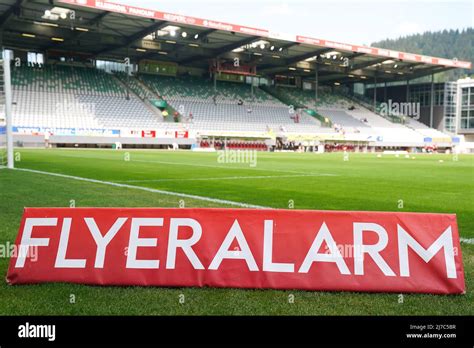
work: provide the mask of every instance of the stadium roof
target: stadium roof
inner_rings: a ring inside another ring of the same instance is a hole
[[[126,56],[135,62],[142,59],[151,59],[176,62],[181,65],[208,69],[209,61],[217,58],[225,60],[240,59],[241,64],[256,66],[258,74],[265,75],[305,76],[309,79],[314,78],[316,64],[320,83],[372,82],[375,75],[378,83],[417,78],[455,68],[471,69],[471,63],[454,59],[432,57],[391,50],[349,44],[301,36],[276,33],[267,30],[139,8],[105,1],[88,0],[4,0],[0,3],[0,25],[2,29],[2,43],[4,47],[80,56],[85,58],[123,60]]]

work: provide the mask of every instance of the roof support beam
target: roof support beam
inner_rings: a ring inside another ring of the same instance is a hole
[[[106,11],[104,11],[96,16],[85,23],[88,26],[99,26],[101,22],[110,12]],[[77,31],[77,30],[66,40],[70,41],[79,39],[81,36],[86,35],[87,32],[81,31]],[[44,50],[48,50],[57,46],[54,43],[43,48]]]
[[[347,72],[350,72],[368,67],[382,62],[387,60],[388,58],[384,57],[386,58],[380,58],[357,64],[347,68]]]
[[[206,41],[208,36],[214,32],[218,30],[216,29],[209,29],[196,34],[200,35],[199,36],[199,40],[202,42]]]
[[[438,66],[434,66],[429,68],[423,69],[421,69],[415,73],[411,74],[398,75],[401,76],[391,81],[405,80],[410,79],[410,80],[429,75],[434,74],[453,69],[455,69],[455,67]]]
[[[15,13],[18,14],[21,9],[22,5],[27,1],[25,0],[18,0],[0,16],[0,27],[4,25]]]
[[[243,46],[251,43],[261,38],[258,36],[252,36],[236,42],[226,45],[219,49],[209,51],[209,54],[200,54],[189,57],[179,61],[179,64],[183,64],[183,65],[191,63],[198,60],[215,58],[221,54],[226,53],[242,46]]]
[[[298,42],[290,42],[286,44],[280,46],[279,48],[282,48],[283,50],[291,48],[291,47],[300,45],[300,43]]]
[[[214,54],[217,55],[221,54],[226,53],[242,46],[247,45],[261,38],[258,36],[252,36],[230,44],[224,46],[214,51]]]
[[[316,51],[312,51],[304,54],[293,57],[291,57],[285,60],[280,59],[276,61],[275,60],[275,64],[266,64],[259,69],[259,71],[263,72],[278,69],[278,67],[282,67],[283,64],[284,68],[283,70],[287,69],[287,67],[291,65],[299,62],[306,59],[331,51],[331,49],[326,48],[328,49],[320,49]]]
[[[354,53],[347,56],[346,57],[346,58],[351,59],[361,56],[365,55],[365,53],[362,53],[358,52],[360,53]]]
[[[88,21],[87,24],[91,26],[95,25],[99,25],[102,20],[109,14],[112,12],[104,11]]]
[[[127,47],[136,41],[143,38],[148,35],[168,25],[168,21],[160,21],[153,24],[126,38],[122,44],[107,48],[96,52],[96,56],[108,53],[115,50]]]
[[[327,48],[325,49],[321,49],[313,51],[300,55],[286,59],[285,61],[287,65],[290,65],[301,61],[318,55],[323,54],[332,50],[332,49]]]

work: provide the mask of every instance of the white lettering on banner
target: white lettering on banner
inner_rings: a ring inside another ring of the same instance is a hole
[[[245,260],[250,271],[259,271],[258,267],[253,256],[243,233],[239,224],[236,219],[215,256],[209,268],[211,270],[217,270],[219,267],[223,259],[241,259]],[[231,244],[234,239],[238,242],[240,250],[234,251],[229,250]]]
[[[168,13],[164,13],[163,16],[164,19],[169,21],[182,23],[193,24],[195,23],[195,19],[181,15]]]
[[[273,220],[264,220],[264,238],[263,261],[263,271],[272,272],[283,272],[294,273],[294,264],[290,263],[275,263],[272,261],[273,257]]]
[[[297,36],[297,41],[300,42],[301,42],[314,45],[324,45],[324,41],[317,39],[305,37],[299,36]]]
[[[379,253],[388,245],[388,236],[386,230],[380,225],[373,223],[353,223],[354,235],[354,245],[360,247],[361,257],[356,257],[354,260],[355,275],[364,275],[364,259],[363,255],[366,253],[371,256],[374,261],[384,274],[386,276],[394,276],[396,275]],[[366,231],[377,232],[379,239],[378,243],[371,245],[364,245],[363,240],[363,232]]]
[[[340,49],[348,51],[352,51],[352,45],[342,43],[327,41],[325,42],[325,46],[329,47],[334,48]]]
[[[169,240],[167,257],[166,268],[169,269],[175,269],[176,255],[176,249],[181,248],[195,269],[205,269],[198,257],[192,248],[200,239],[202,235],[202,228],[197,220],[185,218],[171,218],[170,225]],[[191,238],[184,240],[178,239],[178,231],[180,226],[186,226],[192,229],[193,233]]]
[[[60,236],[60,238],[55,266],[55,268],[85,268],[86,264],[86,260],[82,259],[66,259],[67,247],[68,247],[69,237],[71,228],[71,224],[72,218],[64,218]]]
[[[399,277],[410,277],[409,248],[427,264],[443,249],[447,279],[457,279],[452,227],[448,226],[440,236],[427,247],[422,246],[414,237],[397,223],[397,237],[400,272]],[[397,276],[380,253],[386,249],[389,242],[388,232],[380,224],[364,222],[354,222],[352,227],[353,239],[353,250],[357,251],[354,256],[354,275],[365,275],[365,255],[369,256],[378,267],[383,275],[390,277]],[[169,222],[168,241],[166,257],[166,269],[175,269],[178,249],[182,251],[195,270],[202,270],[206,269],[194,247],[203,237],[203,229],[198,220],[190,218],[170,218]],[[297,272],[309,273],[315,263],[330,262],[335,263],[341,275],[352,275],[343,256],[326,223],[323,221]],[[225,259],[244,260],[249,270],[253,272],[260,270],[238,220],[236,218],[213,257],[208,270],[218,270]],[[159,269],[160,260],[153,259],[145,260],[137,259],[138,248],[158,248],[158,238],[142,238],[138,235],[141,227],[164,227],[164,218],[156,218],[131,218],[128,243],[128,252],[126,256],[126,269]],[[104,235],[93,218],[85,217],[84,221],[96,245],[94,268],[104,268],[107,249],[113,240],[123,230],[128,218],[118,217]],[[295,263],[284,263],[274,262],[274,220],[263,220],[263,246],[262,271],[266,272],[295,273]],[[59,227],[57,218],[26,218],[21,237],[19,248],[38,247],[47,247],[50,243],[50,238],[32,238],[33,229],[43,227],[44,231]],[[54,268],[85,268],[87,259],[70,259],[66,258],[73,219],[63,218]],[[374,244],[364,244],[364,236],[369,233],[376,234],[379,240]],[[24,268],[26,256],[21,254],[16,259],[15,268]],[[179,238],[179,231],[183,228],[192,231],[189,238]],[[235,241],[239,248],[232,249],[231,244]],[[326,252],[320,252],[321,247],[326,245]]]
[[[96,7],[99,8],[110,11],[114,12],[127,13],[127,6],[108,2],[109,1],[96,1]]]
[[[128,218],[118,218],[108,232],[103,236],[93,218],[84,218],[85,221],[96,243],[97,247],[96,257],[95,262],[95,268],[103,268],[104,264],[106,249],[108,245],[125,223]]]
[[[335,262],[341,274],[347,275],[351,274],[330,232],[326,224],[327,223],[323,223],[312,244],[300,269],[299,268],[299,273],[307,273],[309,270],[313,262],[317,261],[320,262]],[[321,247],[324,241],[329,248],[330,253],[320,253],[318,252]]]
[[[20,248],[27,248],[31,246],[39,247],[40,246],[49,246],[49,238],[32,238],[33,227],[38,226],[42,226],[53,227],[57,225],[57,218],[27,218],[25,223],[20,244]],[[16,261],[15,268],[23,268],[26,260],[26,255],[20,254]]]
[[[416,240],[399,225],[398,226],[399,255],[400,265],[400,276],[409,278],[410,274],[408,256],[408,246],[427,263],[443,248],[444,250],[445,264],[446,266],[447,278],[453,279],[457,279],[456,271],[454,250],[451,227],[449,226],[439,238],[427,249],[423,248]]]
[[[139,238],[139,233],[140,227],[145,226],[163,226],[163,218],[133,218],[131,224],[130,235],[128,252],[127,257],[126,268],[141,269],[159,269],[159,260],[137,260],[137,253],[138,247],[157,247],[157,238]]]
[[[209,27],[216,29],[224,30],[229,31],[233,31],[234,29],[234,27],[232,25],[224,23],[208,20],[204,20],[203,23],[204,26]]]
[[[252,28],[244,27],[240,27],[240,32],[251,35],[260,36],[264,36],[264,37],[268,36],[269,33],[267,31],[263,30],[256,29]]]
[[[151,10],[149,10],[138,8],[132,7],[128,7],[129,13],[134,15],[153,18],[155,17],[155,12]]]

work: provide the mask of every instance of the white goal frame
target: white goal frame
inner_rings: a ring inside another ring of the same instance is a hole
[[[3,88],[5,100],[5,110],[6,132],[6,136],[7,168],[12,169],[14,168],[14,159],[12,119],[12,96],[11,77],[11,73],[10,64],[12,57],[10,56],[11,52],[7,50],[3,49]]]

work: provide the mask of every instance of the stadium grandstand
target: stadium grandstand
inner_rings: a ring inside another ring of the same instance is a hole
[[[433,97],[428,117],[419,120],[419,114],[410,112],[387,113],[381,104],[385,101],[387,84],[404,84],[408,92],[411,81],[451,69],[472,67],[470,62],[354,45],[307,37],[274,33],[267,30],[93,0],[5,0],[0,3],[0,37],[5,59],[11,60],[12,126],[15,146],[43,146],[46,138],[48,146],[67,147],[151,147],[161,148],[170,146],[207,150],[217,147],[248,147],[260,150],[276,150],[288,148],[288,144],[297,144],[309,151],[336,149],[342,144],[355,151],[420,148],[431,145],[450,150],[460,140],[453,130],[433,126]],[[355,93],[361,87],[371,93]],[[0,127],[0,135],[4,137],[5,127]],[[6,121],[3,113],[0,122]]]

